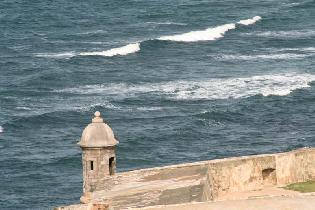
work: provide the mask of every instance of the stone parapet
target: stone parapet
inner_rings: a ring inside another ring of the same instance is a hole
[[[315,179],[315,148],[304,148],[288,152],[228,158],[176,165],[131,171],[120,173],[103,179],[96,190],[90,194],[89,202],[100,202],[107,203],[110,201],[113,209],[132,208],[137,208],[149,206],[177,204],[196,202],[215,201],[231,193],[246,191],[258,191],[266,187],[275,186],[281,186],[292,183],[306,181]]]
[[[54,208],[54,210],[113,210],[113,208],[111,208],[109,204],[99,203],[90,203],[88,204],[82,204],[72,205],[60,207]]]

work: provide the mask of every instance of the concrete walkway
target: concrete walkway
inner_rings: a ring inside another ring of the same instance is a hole
[[[197,203],[183,204],[174,205],[160,206],[141,208],[136,208],[139,210],[315,210],[315,196],[298,196],[296,197],[275,197],[261,198],[241,200],[232,200],[212,202]]]

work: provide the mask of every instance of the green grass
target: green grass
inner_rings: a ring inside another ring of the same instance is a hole
[[[287,186],[284,188],[287,189],[297,191],[304,193],[311,192],[315,192],[315,181],[308,181],[306,182],[294,183]]]

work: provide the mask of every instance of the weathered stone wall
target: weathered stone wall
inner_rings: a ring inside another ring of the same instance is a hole
[[[301,151],[296,151],[295,154],[296,161],[295,162],[296,165],[295,166],[297,182],[301,182],[315,179],[315,151],[311,152],[306,152],[309,150],[299,150]]]
[[[276,170],[277,178],[277,184],[281,185],[285,185],[289,183],[292,183],[297,181],[296,174],[296,162],[295,153],[291,152],[292,153],[282,153],[277,155],[276,157],[276,161],[277,171]]]
[[[276,158],[277,176],[277,185],[286,185],[290,183],[301,182],[309,180],[315,180],[315,149],[310,148],[308,149],[301,149],[294,151],[285,153],[275,154]]]
[[[276,176],[275,171],[276,167],[275,158],[273,155],[267,155],[265,156],[244,157],[242,158],[226,159],[216,162],[209,162],[208,177],[209,191],[210,196],[207,198],[215,199],[227,193],[241,191],[247,191],[260,189],[264,186],[269,185],[276,185]]]
[[[315,180],[315,149],[311,148],[304,149],[301,149],[290,152],[276,154],[251,156],[209,161],[209,165],[202,198],[203,201],[210,200],[215,200],[228,193],[244,191],[259,190],[266,186],[279,185],[286,185],[291,183],[307,181],[308,180]]]
[[[159,205],[164,205],[216,200],[229,193],[244,191],[259,190],[266,186],[275,185],[285,185],[290,183],[299,182],[310,180],[315,180],[315,148],[306,148],[284,153],[240,157],[206,161],[201,162],[146,169],[120,173],[102,180],[95,189],[91,196],[91,201],[102,202],[111,202],[112,207],[115,209],[130,207],[139,207]]]
[[[54,208],[54,210],[113,210],[109,205],[109,204],[92,203],[88,204],[82,204],[72,205],[61,207]]]
[[[207,173],[204,181],[202,182],[203,190],[201,197],[201,201],[205,201],[214,200],[213,187],[214,189],[214,181],[213,176],[209,173]]]
[[[187,164],[139,170],[118,174],[110,178],[104,179],[103,185],[99,188],[108,190],[101,190],[94,193],[94,199],[105,202],[110,199],[113,208],[118,209],[122,207],[141,207],[151,205],[157,205],[162,204],[166,205],[171,204],[193,202],[201,201],[203,190],[203,186],[207,170],[207,162],[202,163]]]
[[[114,147],[109,147],[107,148],[91,148],[93,149],[88,148],[84,148],[82,152],[83,176],[84,177],[83,182],[83,191],[84,193],[88,192],[92,192],[98,190],[99,188],[97,187],[101,186],[102,180],[106,177],[110,176],[109,160],[112,156],[115,160],[115,152]],[[93,162],[93,171],[91,168],[91,162]],[[115,170],[115,164],[113,164],[113,170]]]

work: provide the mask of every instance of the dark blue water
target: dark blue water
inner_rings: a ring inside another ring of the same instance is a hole
[[[120,141],[117,151],[119,171],[232,156],[284,151],[307,146],[315,146],[315,0],[262,0],[242,1],[233,0],[216,1],[160,0],[56,1],[45,1],[1,0],[0,5],[0,193],[0,209],[47,209],[64,204],[77,203],[81,194],[82,183],[80,150],[76,144],[84,127],[90,122],[94,111],[99,110],[110,124]]]

